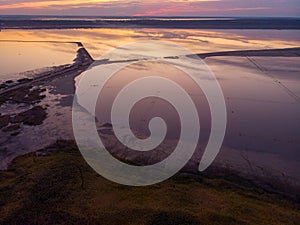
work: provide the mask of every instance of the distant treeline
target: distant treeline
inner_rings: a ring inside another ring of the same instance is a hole
[[[19,19],[7,17],[0,17],[0,29],[56,29],[79,28],[143,28],[188,29],[273,29],[296,30],[300,29],[300,18],[216,18],[208,20],[204,20],[200,18],[192,18],[188,19],[184,18],[176,18],[178,19],[170,18],[159,19],[147,18],[103,18],[99,19],[95,18],[93,19],[73,18],[69,19],[65,18],[63,19],[59,18],[46,20],[37,18],[27,18]]]

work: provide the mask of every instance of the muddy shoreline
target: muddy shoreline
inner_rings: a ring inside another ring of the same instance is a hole
[[[47,131],[47,124],[52,126],[49,130],[56,130],[55,119],[55,115],[59,110],[55,99],[63,101],[62,93],[73,95],[74,91],[74,78],[79,75],[89,67],[93,60],[89,54],[80,43],[76,58],[73,64],[63,65],[54,67],[49,71],[44,72],[32,78],[24,78],[14,81],[5,81],[0,87],[0,106],[1,110],[0,119],[0,154],[1,158],[0,168],[5,169],[10,162],[16,157],[39,149],[39,148],[50,144],[59,138],[49,134],[51,138],[44,140],[39,140],[39,136],[43,137],[42,133],[46,135]],[[51,83],[58,82],[62,90],[55,93],[51,93],[55,91]],[[52,116],[49,122],[46,121]]]
[[[122,224],[127,225],[181,224],[195,225],[216,223],[225,225],[256,224],[296,224],[299,220],[299,203],[287,200],[277,195],[268,193],[259,188],[226,178],[184,175],[179,174],[164,182],[146,187],[130,187],[117,184],[109,181],[100,176],[89,167],[80,154],[74,142],[70,141],[58,141],[48,149],[48,153],[44,156],[42,152],[28,154],[15,159],[7,171],[0,171],[0,191],[1,195],[0,224],[64,224],[68,223],[77,224]]]

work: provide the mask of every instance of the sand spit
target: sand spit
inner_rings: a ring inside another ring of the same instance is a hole
[[[250,57],[258,56],[261,57],[299,57],[300,55],[300,48],[298,47],[294,48],[276,49],[252,50],[232,51],[221,52],[217,52],[198,54],[198,56],[203,59],[204,59],[208,57],[221,56],[231,56]]]
[[[90,55],[86,50],[86,49],[82,47],[83,48],[79,48],[77,52],[77,56],[73,64],[69,65],[64,65],[56,67],[53,67],[53,70],[41,74],[35,78],[31,79],[23,79],[19,82],[13,83],[10,85],[8,85],[0,87],[0,95],[2,96],[7,93],[18,90],[19,89],[25,86],[33,85],[36,83],[48,80],[48,81],[56,77],[69,74],[70,73],[81,70],[87,66],[89,66],[93,61],[92,57]],[[79,45],[82,46],[82,44]]]

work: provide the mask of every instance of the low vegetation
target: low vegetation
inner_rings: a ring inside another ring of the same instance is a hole
[[[116,184],[104,179],[90,168],[83,159],[75,144],[70,141],[59,141],[54,145],[42,151],[17,158],[10,166],[8,170],[0,172],[0,224],[84,224],[106,224],[111,225],[115,224],[160,225],[169,225],[217,224],[297,224],[300,220],[299,204],[265,192],[256,188],[238,185],[220,178],[214,179],[204,177],[200,178],[178,175],[162,183],[146,187],[129,187]]]

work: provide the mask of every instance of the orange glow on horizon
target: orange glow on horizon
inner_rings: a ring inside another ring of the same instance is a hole
[[[30,8],[34,9],[50,7],[52,6],[54,7],[58,6],[77,7],[84,6],[86,7],[90,5],[99,5],[104,4],[102,5],[108,4],[108,3],[112,5],[131,3],[137,2],[133,0],[74,0],[59,0],[61,1],[53,0],[48,1],[42,0],[40,1],[33,2],[9,3],[1,5],[0,4],[0,9],[11,9],[26,8]],[[221,0],[173,0],[169,2],[175,3],[182,3],[201,2],[216,2]],[[157,4],[161,3],[161,1],[155,0],[151,0],[144,3],[147,4]]]
[[[233,0],[229,1],[221,0],[168,0],[164,1],[156,0],[145,0],[141,1],[133,0],[37,0],[33,1],[27,0],[0,0],[0,15],[57,15],[76,15],[83,16],[87,15],[110,16],[191,16],[274,16],[299,16],[299,5],[296,0],[276,0],[276,3],[270,0],[266,1],[255,1]]]
[[[34,8],[32,9],[45,8],[51,6],[73,6],[85,4],[99,4],[104,3],[121,2],[117,0],[78,0],[74,1],[70,0],[64,0],[58,1],[52,0],[54,1],[47,1],[29,2],[17,3],[2,5],[0,5],[0,9],[8,9],[27,8]]]

